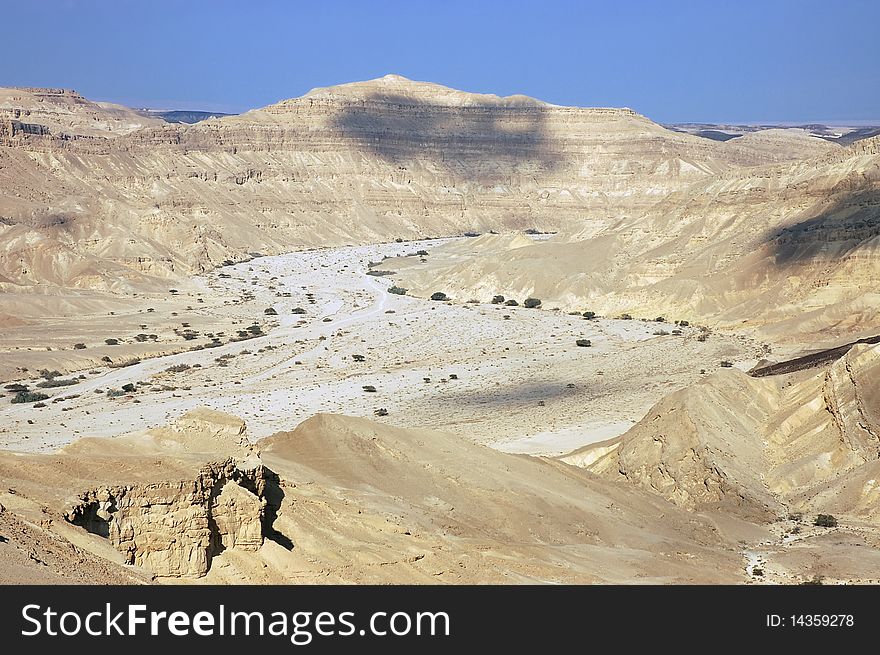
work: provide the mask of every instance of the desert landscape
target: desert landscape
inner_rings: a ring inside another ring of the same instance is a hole
[[[660,124],[630,109],[565,107],[520,95],[500,97],[390,76],[323,88],[246,113],[147,111],[93,101],[68,88],[0,88],[0,583],[201,584],[375,583],[877,584],[880,576],[880,137],[872,125]]]

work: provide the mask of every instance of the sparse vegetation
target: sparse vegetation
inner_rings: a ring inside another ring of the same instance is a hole
[[[373,393],[377,392],[377,390],[375,386],[371,385],[364,385],[362,388],[364,392]]]
[[[301,307],[297,307],[291,310],[291,314],[299,315],[303,315],[307,313],[305,309]]]
[[[446,301],[449,299],[444,292],[435,292],[430,296],[430,300],[437,301]]]
[[[388,414],[388,410],[384,408],[379,408],[375,410],[374,411],[374,415],[379,416],[387,416]]]
[[[105,339],[105,344],[109,345],[114,346],[119,344],[119,340],[115,338],[107,338],[109,339]]]
[[[727,360],[723,360],[720,362],[720,366],[725,368],[729,368],[733,367],[733,363]]]
[[[827,514],[818,514],[814,521],[814,525],[820,527],[830,528],[837,527],[839,521],[833,515]]]
[[[49,398],[47,394],[39,392],[19,391],[11,400],[12,403],[20,404],[25,403],[37,402],[45,400]]]
[[[540,299],[529,297],[523,303],[523,307],[528,308],[538,308],[542,305],[542,301]]]
[[[494,295],[491,301],[492,304],[501,304],[505,302],[505,297],[502,295]]]
[[[86,349],[86,345],[83,343],[78,343],[74,344],[73,348],[77,350],[84,349]]]
[[[264,310],[264,314],[274,316],[278,314],[277,309],[276,311],[273,307],[269,307]]]
[[[576,343],[576,346],[581,347],[591,347],[591,340],[587,339],[577,339],[575,343]]]
[[[514,299],[510,299],[505,302],[505,306],[517,306],[520,304]]]
[[[407,295],[408,289],[396,286],[393,286],[388,289],[388,293],[399,295]]]
[[[596,313],[591,311],[584,311],[582,315],[584,319],[586,319],[591,320],[596,318]]]
[[[51,388],[69,386],[77,384],[80,381],[77,379],[59,379],[51,378],[37,384],[36,386],[40,388]]]
[[[622,314],[618,317],[621,320],[632,320],[632,316],[630,314],[626,313]]]

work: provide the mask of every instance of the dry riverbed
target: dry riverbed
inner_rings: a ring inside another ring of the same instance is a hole
[[[438,241],[313,250],[261,258],[219,269],[192,282],[149,312],[145,310],[107,317],[107,334],[126,334],[120,346],[102,344],[104,333],[92,333],[98,344],[82,350],[64,350],[70,357],[86,357],[79,370],[56,379],[84,378],[67,387],[37,389],[35,369],[9,380],[49,395],[40,408],[31,403],[11,404],[11,392],[0,399],[0,446],[13,450],[49,451],[82,436],[109,436],[165,424],[193,407],[208,406],[244,417],[253,439],[291,428],[317,412],[369,416],[398,426],[432,428],[455,433],[514,452],[557,454],[621,433],[662,396],[716,370],[724,359],[749,365],[760,347],[746,336],[720,332],[701,342],[698,329],[687,327],[672,335],[673,326],[651,322],[583,318],[551,310],[425,300],[387,293],[394,278],[368,275],[369,263],[438,245]],[[147,341],[133,340],[128,334],[142,325]],[[577,339],[589,339],[591,347],[577,347]],[[156,329],[149,322],[154,314],[162,320]],[[65,372],[78,368],[66,360]],[[198,334],[186,340],[187,329]],[[111,353],[111,363],[100,361]]]

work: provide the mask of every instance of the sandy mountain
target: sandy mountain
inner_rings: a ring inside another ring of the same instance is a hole
[[[876,329],[877,280],[880,264],[880,141],[875,137],[812,159],[785,164],[733,170],[700,180],[684,191],[672,193],[645,212],[622,218],[597,233],[587,228],[578,235],[564,235],[517,250],[484,248],[471,257],[439,251],[425,262],[414,260],[389,262],[387,266],[399,272],[396,282],[420,296],[441,289],[454,297],[488,300],[495,293],[517,298],[536,296],[546,305],[612,315],[629,313],[636,317],[699,320],[721,325],[762,327],[769,338],[782,339],[802,334],[824,333],[826,339]]]
[[[243,440],[244,424],[230,416],[199,409],[171,426],[115,439],[86,439],[51,455],[0,454],[0,474],[11,491],[0,494],[5,509],[0,526],[27,521],[29,531],[3,529],[3,550],[25,551],[51,539],[69,550],[71,556],[0,573],[13,581],[36,579],[47,570],[62,578],[82,555],[103,564],[109,572],[98,580],[109,581],[125,575],[148,579],[151,572],[167,582],[179,577],[216,582],[593,582],[653,581],[731,582],[743,579],[741,558],[726,542],[744,530],[719,527],[712,517],[686,512],[661,498],[628,485],[603,480],[563,463],[501,453],[443,433],[397,429],[361,419],[319,414],[289,433],[278,434],[249,447]],[[137,564],[124,575],[121,563]]]
[[[92,102],[73,90],[44,88],[0,88],[0,124],[5,124],[8,131],[16,129],[24,133],[47,134],[60,138],[68,138],[77,136],[111,138],[130,133],[143,127],[160,125],[164,122],[157,118],[147,117],[124,106],[112,103]],[[3,143],[4,128],[0,128],[0,144]]]
[[[735,369],[718,372],[695,385],[669,395],[648,412],[644,419],[622,436],[596,446],[588,446],[563,457],[563,461],[582,466],[611,479],[620,479],[650,490],[682,506],[692,508],[723,507],[747,514],[761,512],[784,516],[788,511],[846,513],[874,524],[880,519],[872,476],[877,472],[880,459],[880,347],[860,344],[824,370],[755,379]]]
[[[536,228],[591,233],[635,215],[709,177],[778,160],[780,153],[707,140],[667,130],[630,110],[559,107],[518,96],[507,98],[466,93],[388,75],[377,80],[323,89],[246,114],[187,125],[143,125],[146,119],[90,102],[73,93],[4,91],[5,110],[20,117],[0,134],[0,284],[5,292],[45,293],[58,286],[121,293],[127,290],[167,288],[167,279],[212,267],[228,259],[240,260],[252,252],[277,253],[294,248],[479,231]],[[110,140],[94,137],[106,124],[122,135]]]

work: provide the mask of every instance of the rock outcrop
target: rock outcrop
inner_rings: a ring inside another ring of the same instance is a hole
[[[245,462],[227,461],[205,465],[194,480],[175,483],[168,482],[143,485],[101,487],[84,492],[65,516],[68,521],[107,538],[114,547],[124,553],[126,563],[145,567],[159,576],[202,577],[208,572],[213,557],[227,549],[255,551],[262,545],[266,518],[264,493],[267,480],[264,468],[257,457]]]

